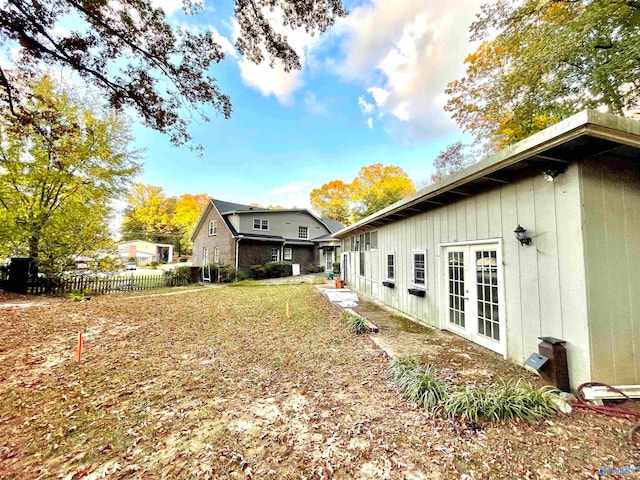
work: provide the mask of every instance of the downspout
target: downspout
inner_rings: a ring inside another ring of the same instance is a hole
[[[239,247],[240,241],[243,237],[242,236],[238,236],[236,240],[236,244],[235,261],[235,267],[236,271],[238,270],[239,266]]]
[[[284,261],[284,248],[286,244],[286,240],[283,240],[283,242],[281,248],[280,261]]]

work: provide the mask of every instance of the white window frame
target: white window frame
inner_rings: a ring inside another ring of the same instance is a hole
[[[421,249],[417,250],[412,250],[412,275],[411,282],[413,287],[418,289],[427,290],[428,273],[427,264],[427,253],[426,249],[424,250]],[[424,283],[416,283],[416,255],[424,255]]]
[[[271,256],[271,260],[272,262],[276,262],[280,261],[280,248],[276,247],[273,247],[272,249]]]
[[[220,263],[219,262],[219,247],[215,246],[214,245],[213,254],[213,262],[216,264]]]
[[[387,251],[385,257],[385,279],[392,282],[395,282],[396,273],[396,269],[397,265],[395,251]],[[393,276],[388,276],[389,270],[389,257],[392,257],[393,265],[392,264],[393,272]]]
[[[283,259],[286,260],[292,260],[292,248],[289,247],[285,247],[284,250]]]
[[[209,223],[208,236],[216,236],[217,234],[217,220],[211,220]]]
[[[309,227],[307,226],[298,226],[298,238],[301,239],[309,239]],[[305,234],[303,237],[302,232],[305,232]]]
[[[253,230],[269,231],[269,220],[254,218],[253,221]]]

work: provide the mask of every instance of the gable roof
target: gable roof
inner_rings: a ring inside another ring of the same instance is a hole
[[[198,231],[202,228],[202,224],[212,206],[216,208],[218,212],[222,217],[234,237],[239,235],[227,217],[232,214],[264,213],[269,214],[296,212],[307,214],[326,227],[329,233],[317,238],[330,238],[337,231],[343,228],[342,224],[335,220],[327,218],[320,218],[308,209],[300,209],[296,208],[290,209],[270,209],[262,207],[242,204],[216,199],[211,199],[207,206],[203,209],[191,235],[189,240],[193,241]]]
[[[640,122],[615,115],[591,110],[584,110],[493,155],[446,178],[441,182],[431,185],[411,196],[397,202],[335,233],[335,238],[343,238],[359,230],[371,229],[439,207],[476,193],[497,184],[508,184],[527,173],[540,172],[548,168],[562,169],[576,159],[588,154],[604,161],[615,159],[630,159],[640,162]]]

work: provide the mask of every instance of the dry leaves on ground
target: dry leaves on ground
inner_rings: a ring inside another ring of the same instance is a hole
[[[353,336],[339,321],[337,311],[310,285],[202,289],[169,296],[123,295],[96,297],[87,303],[52,298],[28,308],[16,307],[0,308],[0,478],[315,478],[597,478],[600,465],[618,466],[640,464],[640,460],[624,439],[628,422],[580,412],[536,426],[506,423],[475,428],[411,407],[384,378],[390,359],[366,337]],[[75,361],[77,333],[84,332],[85,349],[80,363]],[[285,313],[289,301],[291,319]]]

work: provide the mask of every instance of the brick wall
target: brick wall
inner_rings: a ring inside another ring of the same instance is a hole
[[[218,246],[219,252],[219,264],[235,266],[236,242],[230,230],[216,208],[212,206],[202,224],[194,240],[193,253],[193,263],[197,266],[202,266],[203,262],[203,250],[205,247],[209,249],[209,263],[214,263],[214,247]],[[217,231],[215,236],[208,236],[210,220],[217,220]]]

